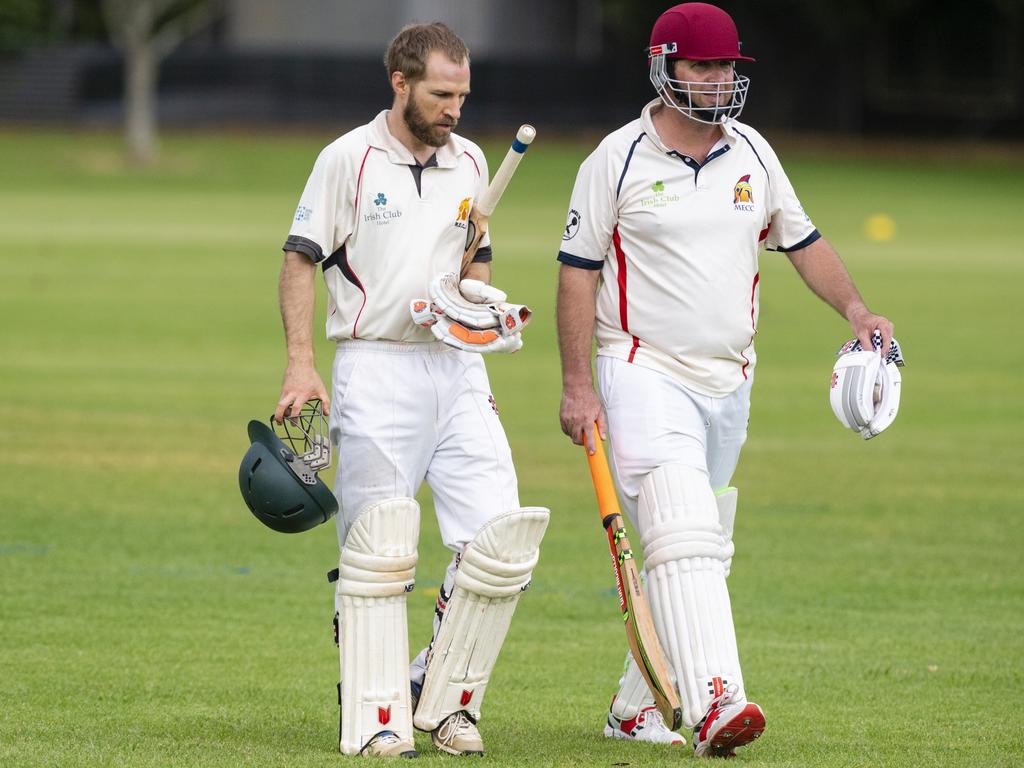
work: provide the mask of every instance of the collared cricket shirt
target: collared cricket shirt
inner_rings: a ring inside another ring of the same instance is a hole
[[[760,134],[736,120],[723,124],[723,137],[702,165],[662,145],[651,119],[652,108],[662,102],[658,98],[644,107],[641,117],[607,136],[579,168],[558,258],[565,265],[602,271],[602,283],[597,292],[597,355],[615,357],[667,373],[701,394],[720,398],[737,389],[752,372],[756,362],[753,340],[758,321],[758,258],[761,247],[787,252],[808,246],[820,236],[803,209],[773,150]]]
[[[387,109],[368,124],[348,132],[320,152],[302,194],[283,250],[300,252],[321,265],[328,290],[327,337],[336,340],[358,339],[422,342],[434,342],[433,334],[410,321],[409,301],[423,296],[431,280],[440,272],[457,271],[466,246],[469,211],[489,180],[484,154],[475,143],[453,134],[425,166],[419,165],[409,150],[391,135],[386,125]],[[489,237],[485,235],[475,261],[490,260]]]

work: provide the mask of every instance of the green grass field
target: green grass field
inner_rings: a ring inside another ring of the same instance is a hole
[[[270,415],[285,361],[275,289],[281,245],[308,169],[327,136],[167,138],[161,167],[145,174],[123,168],[116,136],[0,132],[0,650],[0,766],[333,766],[343,760],[336,754],[337,653],[330,636],[332,590],[323,576],[338,558],[333,526],[289,538],[257,525],[242,503],[235,481],[248,419]],[[893,317],[907,357],[901,415],[892,430],[868,444],[840,428],[827,405],[827,381],[834,351],[848,336],[846,324],[809,293],[781,254],[764,254],[758,372],[749,440],[735,481],[741,492],[731,590],[748,692],[768,713],[768,731],[737,762],[765,766],[1011,766],[1024,764],[1024,735],[1017,718],[1024,703],[1024,404],[1024,347],[1015,333],[1024,266],[1024,159],[969,155],[835,154],[796,145],[781,154],[809,214],[843,254],[872,307]],[[495,218],[496,283],[537,310],[522,353],[489,362],[493,386],[516,457],[523,503],[549,505],[553,514],[533,588],[524,596],[494,676],[481,724],[492,765],[658,765],[693,759],[690,752],[608,741],[599,734],[626,647],[584,457],[558,429],[559,372],[553,323],[555,256],[575,169],[590,147],[540,136]],[[447,558],[426,505],[417,590],[410,596],[411,645],[426,643],[435,594]],[[871,242],[862,231],[866,217],[890,215],[898,228],[891,242]],[[419,733],[424,765],[448,764]],[[329,373],[330,347],[320,341],[319,368]],[[486,145],[493,168],[503,150],[500,142]]]

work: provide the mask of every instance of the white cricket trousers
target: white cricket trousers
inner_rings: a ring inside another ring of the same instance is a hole
[[[336,519],[339,547],[343,545],[351,525],[367,506],[392,497],[414,497],[424,481],[430,486],[443,544],[455,552],[461,551],[487,521],[500,514],[519,507],[517,480],[506,435],[500,422],[481,355],[454,349],[440,342],[416,343],[352,340],[338,343],[333,369],[333,392],[329,432],[338,457],[334,491],[340,506]]]
[[[727,488],[738,463],[740,452],[746,439],[749,416],[752,375],[732,394],[719,398],[699,394],[664,373],[616,358],[598,356],[596,364],[600,397],[608,419],[611,465],[617,480],[623,506],[632,524],[636,527],[637,497],[644,478],[657,467],[672,463],[681,463],[707,472],[712,489]]]

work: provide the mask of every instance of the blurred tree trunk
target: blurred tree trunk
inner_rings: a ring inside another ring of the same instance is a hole
[[[124,84],[125,138],[130,160],[136,165],[147,166],[154,162],[158,153],[157,85],[160,65],[163,59],[187,37],[209,25],[216,13],[216,0],[103,0],[103,11],[111,39],[122,52],[124,59]]]

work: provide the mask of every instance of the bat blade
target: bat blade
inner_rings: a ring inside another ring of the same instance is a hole
[[[634,659],[654,697],[658,709],[673,731],[682,725],[682,712],[677,689],[671,678],[669,666],[654,626],[649,607],[643,592],[639,571],[632,553],[602,444],[599,437],[596,442],[594,454],[586,453],[603,526],[607,532],[628,644]]]
[[[464,275],[466,270],[474,257],[487,230],[488,219],[493,213],[521,160],[536,135],[536,130],[530,125],[524,124],[519,129],[513,142],[486,189],[474,205],[470,213],[467,231],[467,242],[460,269],[460,275]]]

